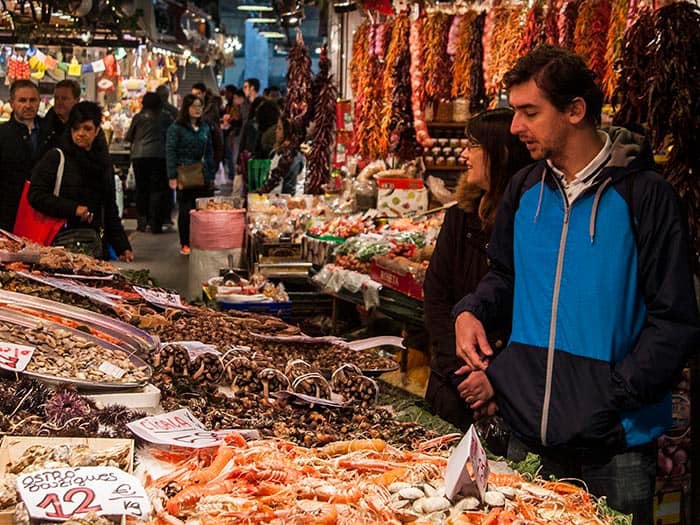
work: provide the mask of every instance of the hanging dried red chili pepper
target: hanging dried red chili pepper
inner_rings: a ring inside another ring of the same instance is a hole
[[[309,107],[311,98],[311,86],[312,82],[311,73],[311,63],[306,45],[305,45],[300,30],[297,34],[295,42],[290,51],[288,60],[287,85],[288,92],[285,101],[285,113],[295,126],[301,129],[305,129],[310,121]]]
[[[621,56],[629,6],[629,0],[613,0],[609,27],[606,41],[605,72],[602,81],[602,87],[607,101],[612,101],[615,89],[619,79],[618,71],[616,68],[616,63]]]
[[[452,66],[452,83],[451,94],[454,99],[460,97],[469,98],[471,94],[471,75],[472,58],[470,54],[470,48],[474,39],[476,38],[475,27],[475,21],[477,16],[477,12],[472,10],[459,17],[460,21],[459,27],[455,30],[454,47],[454,60]]]
[[[559,45],[564,48],[573,50],[575,45],[575,34],[579,12],[580,0],[570,0],[565,2],[560,11],[558,21]]]
[[[451,81],[449,74],[451,68],[447,48],[449,28],[451,23],[451,16],[441,12],[435,12],[428,15],[424,24],[423,39],[423,50],[424,70],[426,82],[425,87],[425,92],[429,101],[435,101],[450,97]]]
[[[485,88],[483,69],[484,54],[483,43],[483,38],[485,23],[487,16],[485,12],[478,14],[474,21],[473,31],[474,33],[469,50],[469,55],[471,63],[470,72],[470,112],[475,113],[486,108],[488,100]]]
[[[589,68],[595,72],[599,80],[603,79],[605,71],[606,37],[609,25],[611,8],[610,0],[584,0],[580,7],[574,37],[574,51],[581,56],[586,57]]]
[[[518,47],[518,54],[522,56],[526,54],[539,45],[545,43],[546,39],[544,20],[544,10],[541,1],[538,0],[532,4],[526,16],[525,25],[520,43]]]

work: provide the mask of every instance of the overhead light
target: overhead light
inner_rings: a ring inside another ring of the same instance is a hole
[[[258,34],[261,36],[268,39],[282,39],[286,38],[286,34],[276,31],[263,31]]]
[[[269,12],[273,11],[273,7],[269,5],[253,4],[241,4],[237,6],[237,9],[241,11],[260,12]]]
[[[260,17],[253,17],[245,19],[247,22],[256,23],[275,23],[277,22],[277,18],[273,18],[269,17],[270,18]]]
[[[339,0],[332,3],[335,13],[342,13],[355,11],[357,8],[357,3],[353,0]]]

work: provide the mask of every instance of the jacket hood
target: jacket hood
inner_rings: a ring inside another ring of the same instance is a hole
[[[654,169],[654,164],[653,157],[650,145],[644,136],[633,132],[625,128],[619,127],[612,127],[606,130],[610,137],[612,144],[611,158],[607,166],[615,168],[646,169]]]

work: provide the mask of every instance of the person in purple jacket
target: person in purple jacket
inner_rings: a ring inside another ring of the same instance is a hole
[[[473,419],[473,412],[460,397],[457,387],[464,378],[457,378],[453,373],[464,364],[455,354],[455,332],[450,312],[458,301],[473,290],[488,270],[486,248],[498,205],[511,176],[531,161],[526,148],[509,130],[513,116],[513,110],[503,108],[484,112],[473,117],[467,124],[468,146],[463,150],[462,157],[467,160],[467,170],[460,178],[457,189],[457,205],[447,211],[427,272],[424,287],[425,319],[431,342],[431,369],[426,396],[434,413],[463,430],[467,430]],[[505,330],[494,330],[489,335],[493,345],[503,345],[507,339],[509,324],[507,319]]]

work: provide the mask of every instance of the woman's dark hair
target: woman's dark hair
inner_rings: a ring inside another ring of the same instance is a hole
[[[198,97],[191,94],[187,94],[184,98],[180,109],[178,115],[176,122],[183,126],[189,126],[190,124],[189,108],[193,103],[197,102],[203,105],[203,101]],[[196,123],[201,124],[201,116]]]
[[[263,132],[273,126],[275,126],[280,116],[279,108],[276,103],[266,100],[260,104],[255,112],[255,117],[257,121],[259,130]]]
[[[586,64],[582,57],[568,50],[548,45],[538,47],[518,60],[515,65],[504,77],[504,85],[507,91],[514,86],[522,84],[534,79],[535,83],[543,92],[548,100],[561,112],[565,111],[568,105],[576,98],[582,98],[586,104],[586,118],[592,125],[600,125],[603,100],[603,93],[596,81],[596,75]]]
[[[98,104],[88,101],[82,101],[73,106],[68,117],[68,128],[75,129],[84,122],[89,121],[93,122],[96,127],[100,127],[102,120],[102,109]]]
[[[161,110],[163,106],[163,102],[161,98],[157,94],[153,92],[148,92],[143,96],[142,103],[143,109],[152,111],[157,112]]]
[[[514,174],[526,165],[531,164],[532,160],[526,147],[516,136],[510,133],[510,128],[514,113],[510,108],[500,108],[477,114],[468,121],[466,130],[467,136],[472,143],[481,147],[484,153],[484,161],[488,163],[489,189],[481,197],[481,192],[473,192],[472,211],[477,209],[480,220],[484,226],[491,226],[494,222],[497,209],[507,185]]]

